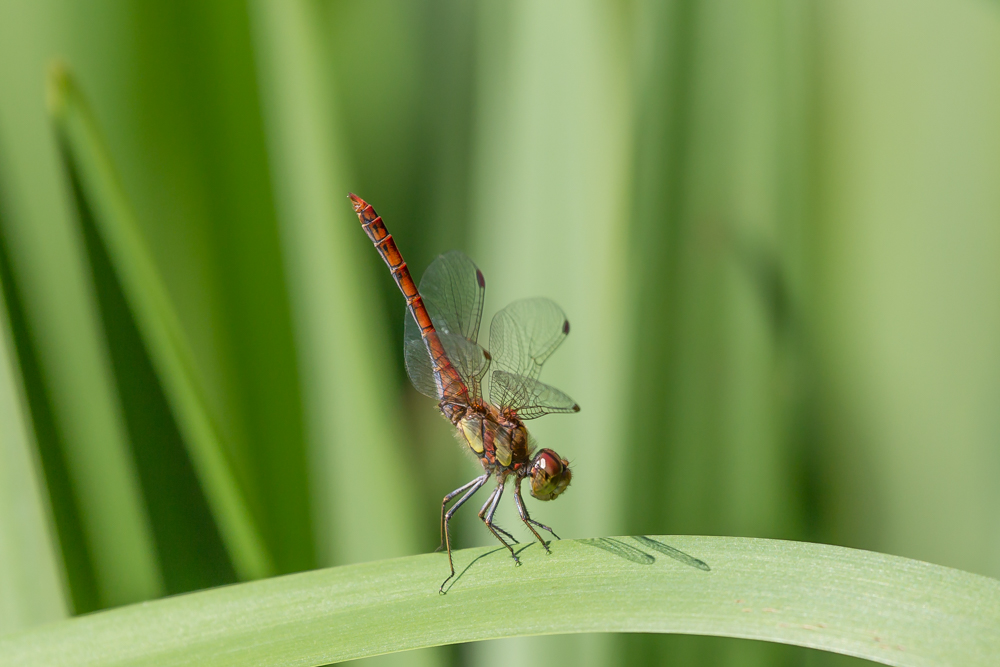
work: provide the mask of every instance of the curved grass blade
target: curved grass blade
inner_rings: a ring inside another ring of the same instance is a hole
[[[151,255],[139,230],[106,148],[88,108],[67,71],[58,64],[51,69],[49,81],[51,110],[66,157],[79,181],[99,235],[105,247],[182,434],[201,484],[238,575],[246,579],[270,576],[274,571],[273,563],[224,448],[219,430],[211,415],[198,382],[189,346]]]
[[[24,394],[2,288],[0,284],[0,634],[67,617],[70,607],[64,587],[65,576],[59,554],[59,546],[52,527],[45,485],[31,427],[31,419]]]
[[[444,554],[430,554],[298,574],[185,595],[98,613],[0,639],[0,666],[63,664],[69,654],[77,665],[322,665],[341,660],[435,645],[523,635],[595,632],[681,633],[736,637],[799,645],[864,658],[892,666],[993,665],[1000,652],[1000,581],[966,572],[889,555],[818,544],[726,537],[659,536],[607,538],[615,549],[595,548],[591,541],[555,541],[549,557],[535,544],[521,550],[522,567],[516,567],[500,548],[480,548],[456,552],[461,572],[445,596],[436,592],[446,562]],[[676,560],[675,551],[697,560],[711,569]],[[668,548],[669,558],[648,546],[651,539]],[[615,551],[645,554],[648,558],[624,557]],[[482,613],[484,609],[513,610],[517,613]]]
[[[69,35],[91,36],[92,30],[74,31],[69,27],[79,25],[79,16],[34,4],[18,7],[0,2],[0,174],[2,238],[0,253],[7,306],[36,445],[47,484],[49,507],[59,539],[71,611],[77,613],[144,600],[164,593],[155,543],[131,452],[93,299],[93,286],[87,274],[82,245],[73,225],[71,208],[40,85],[40,75],[52,53],[83,44]]]

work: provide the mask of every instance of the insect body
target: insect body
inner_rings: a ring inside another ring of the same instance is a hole
[[[568,462],[550,449],[534,451],[523,421],[551,413],[578,412],[579,406],[564,393],[536,380],[544,363],[569,333],[569,323],[559,306],[544,297],[515,301],[495,315],[490,328],[490,353],[477,343],[486,284],[482,273],[464,253],[455,250],[440,256],[427,268],[418,290],[385,224],[370,205],[352,193],[350,197],[363,228],[388,266],[407,303],[404,349],[407,372],[417,390],[437,400],[440,411],[454,425],[461,441],[479,458],[484,473],[443,498],[441,516],[441,546],[447,550],[451,572],[439,590],[455,575],[448,524],[455,512],[492,478],[497,483],[478,515],[518,563],[512,544],[518,541],[494,523],[494,516],[508,479],[513,480],[515,505],[522,521],[548,552],[548,545],[535,528],[555,532],[530,517],[521,494],[521,483],[529,478],[531,495],[540,500],[552,500],[565,491],[573,477]],[[483,380],[490,374],[489,402],[483,397]]]

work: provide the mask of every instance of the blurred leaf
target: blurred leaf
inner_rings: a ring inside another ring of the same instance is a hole
[[[273,563],[240,488],[215,424],[197,382],[190,351],[168,296],[142,237],[90,113],[64,68],[57,65],[50,72],[50,103],[72,176],[79,181],[81,215],[93,220],[121,287],[184,438],[189,453],[238,574],[245,578],[263,577],[273,573]]]
[[[277,572],[298,571],[316,566],[308,465],[294,339],[263,129],[247,3],[182,1],[167,3],[106,4],[112,16],[124,15],[127,26],[115,26],[115,19],[97,22],[88,30],[75,32],[74,73],[85,88],[128,197],[191,350],[200,387]],[[95,16],[94,10],[70,6],[67,10],[87,22]],[[157,501],[152,488],[145,489],[151,505]]]
[[[7,633],[63,618],[68,615],[70,605],[64,590],[65,577],[62,566],[58,542],[54,533],[44,479],[31,428],[31,418],[23,391],[13,336],[10,330],[6,302],[0,289],[0,633]]]
[[[4,3],[0,3],[0,136],[5,211],[2,228],[6,296],[32,418],[75,613],[156,597],[163,591],[155,547],[115,393],[105,343],[101,337],[83,250],[73,219],[44,98],[43,71],[56,43],[60,14],[44,3]]]
[[[479,5],[461,0],[423,0],[416,2],[373,0],[365,2],[326,2],[331,67],[338,89],[359,87],[362,93],[337,95],[344,150],[351,156],[353,191],[363,193],[384,218],[416,281],[435,256],[457,247],[468,251],[473,228],[470,222],[474,114]],[[480,466],[455,444],[453,427],[442,418],[433,401],[416,393],[406,375],[403,362],[403,323],[405,306],[398,289],[377,253],[362,249],[359,261],[364,274],[373,276],[365,289],[371,313],[384,321],[389,343],[379,353],[391,362],[391,377],[403,392],[404,441],[401,454],[420,495],[413,499],[417,545],[421,551],[439,546],[438,509],[442,496],[470,480]],[[465,526],[456,522],[454,536],[464,545]],[[371,58],[372,35],[378,35],[379,57]],[[477,533],[484,530],[481,525],[472,528]]]
[[[262,128],[246,4],[181,1],[166,4],[108,5],[102,12],[69,5],[63,15],[85,27],[68,34],[75,74],[91,94],[89,98],[128,197],[191,350],[199,384],[248,505],[279,573],[315,567],[309,483],[293,337]],[[205,503],[165,407],[158,381],[145,364],[127,358],[130,315],[105,322],[122,401],[170,593],[222,583],[233,577]],[[97,289],[107,319],[109,294]]]
[[[356,190],[384,216],[416,280],[435,256],[454,248],[469,250],[473,137],[478,5],[460,0],[422,0],[418,2],[371,0],[363,3],[327,2],[331,67],[339,88],[359,86],[363,93],[338,95],[344,152],[350,155]],[[403,340],[403,315],[398,289],[375,254],[367,253],[362,264],[373,267],[392,341]],[[400,384],[410,385],[403,370],[402,345],[392,345]],[[441,455],[439,438],[426,445],[429,460],[438,465],[447,458]],[[370,57],[371,35],[378,35],[379,57]]]
[[[680,1],[675,3],[643,2],[638,5],[638,83],[632,247],[629,265],[632,321],[629,459],[643,462],[633,476],[635,505],[645,509],[629,516],[629,529],[795,538],[802,536],[800,448],[809,445],[798,439],[799,355],[793,336],[797,316],[786,268],[802,250],[803,147],[806,143],[802,76],[804,51],[797,39],[808,39],[807,10],[779,0],[752,4]],[[653,665],[671,657],[687,664],[774,664],[786,650],[760,645],[725,646],[715,642],[625,637],[630,662]]]
[[[173,594],[233,582],[235,575],[186,451],[182,437],[145,346],[97,227],[94,215],[72,159],[67,158],[67,166],[83,238],[88,252],[93,279],[120,398],[156,542],[167,594]]]
[[[581,407],[579,414],[532,420],[528,428],[540,446],[553,448],[574,465],[573,486],[559,501],[538,506],[536,517],[565,537],[607,534],[622,531],[630,463],[622,456],[628,381],[628,332],[626,288],[629,155],[628,27],[623,4],[596,0],[557,2],[486,3],[479,8],[474,125],[472,256],[487,277],[486,318],[516,298],[546,296],[560,304],[571,324],[571,335],[546,364],[540,379],[569,394]],[[553,654],[574,665],[601,665],[616,660],[610,636],[525,639],[471,648],[477,662],[487,665],[548,665]],[[518,525],[509,503],[500,508],[501,523]],[[479,540],[492,540],[480,525],[466,527]],[[470,524],[479,523],[472,511],[462,518]]]
[[[379,293],[372,272],[374,251],[361,231],[346,195],[352,188],[341,160],[344,153],[338,109],[339,96],[324,65],[331,55],[319,29],[321,14],[317,6],[309,1],[257,0],[251,4],[271,165],[296,330],[308,437],[311,448],[319,559],[324,563],[349,563],[417,551],[414,466],[407,471],[406,439],[400,427],[398,384],[394,381],[390,348],[378,314]],[[388,664],[439,664],[446,656],[426,651],[404,658],[389,658]],[[344,80],[345,94],[365,96],[362,82]]]
[[[229,324],[228,341],[232,346],[232,384],[239,393],[248,444],[248,462],[260,499],[263,531],[280,573],[318,567],[313,507],[313,479],[306,436],[288,281],[270,171],[248,3],[207,3],[190,0],[197,24],[203,32],[195,32],[195,41],[205,50],[202,58],[191,65],[196,72],[204,62],[210,75],[198,78],[200,86],[191,97],[206,102],[197,112],[206,164],[203,172],[220,200],[211,212],[216,252],[212,259],[222,286],[221,308]],[[188,25],[183,14],[180,25]]]
[[[414,552],[416,545],[412,508],[414,486],[405,473],[396,393],[389,365],[386,338],[370,304],[378,299],[361,257],[375,252],[362,233],[347,196],[350,186],[342,165],[335,95],[321,65],[328,59],[320,37],[318,9],[309,2],[258,0],[251,4],[251,17],[257,51],[267,137],[298,346],[304,406],[314,474],[314,498],[320,559],[323,563],[345,563]]]
[[[816,13],[820,118],[816,129],[818,181],[811,258],[813,327],[823,383],[823,469],[826,483],[827,541],[899,553],[1000,577],[1000,456],[997,406],[1000,402],[1000,232],[1000,93],[1000,4],[989,2],[890,1],[884,4],[851,1],[819,3]]]
[[[15,288],[6,243],[0,242],[0,274],[7,314],[23,380],[26,400],[33,425],[39,463],[44,473],[46,495],[60,549],[59,553],[65,576],[71,610],[80,613],[101,608],[102,604],[94,564],[89,551],[86,533],[70,480],[70,472],[63,455],[65,443],[61,442],[49,396],[44,385],[35,346],[28,332],[24,307]]]
[[[589,632],[661,632],[728,636],[795,644],[901,666],[960,665],[971,667],[993,665],[1000,648],[1000,581],[918,561],[825,545],[739,538],[669,536],[641,539],[627,537],[555,542],[549,557],[536,544],[524,547],[518,569],[502,549],[491,547],[456,552],[461,574],[443,597],[436,590],[447,565],[444,554],[431,554],[300,574],[190,594],[98,614],[0,638],[0,666],[61,665],[71,653],[78,665],[321,665],[340,660],[445,643],[530,634]]]

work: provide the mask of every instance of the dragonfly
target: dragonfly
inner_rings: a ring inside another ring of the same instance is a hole
[[[537,380],[543,365],[569,334],[570,324],[560,307],[546,297],[516,300],[495,315],[490,326],[489,352],[477,342],[485,294],[485,280],[481,271],[467,255],[457,249],[437,257],[425,271],[418,290],[392,237],[373,207],[355,194],[349,195],[362,227],[389,268],[406,301],[404,336],[404,357],[408,375],[416,390],[438,401],[439,412],[455,427],[459,442],[478,458],[484,473],[443,497],[441,509],[441,550],[447,550],[450,572],[438,591],[442,593],[455,574],[449,525],[454,513],[493,478],[495,486],[477,516],[508,551],[517,565],[521,563],[512,545],[519,542],[493,519],[508,480],[512,480],[515,506],[522,521],[549,554],[549,545],[536,529],[541,529],[560,539],[551,528],[531,518],[523,499],[520,485],[528,478],[532,497],[546,502],[564,493],[573,478],[569,462],[547,447],[537,451],[523,421],[551,413],[576,413],[580,408],[567,394]],[[489,376],[489,401],[483,390]]]

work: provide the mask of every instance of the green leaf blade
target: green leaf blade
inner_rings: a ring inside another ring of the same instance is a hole
[[[397,392],[385,354],[387,338],[371,314],[375,292],[359,258],[375,254],[358,224],[346,194],[351,188],[338,134],[336,92],[325,78],[323,41],[317,28],[320,14],[312,3],[258,0],[250,4],[259,61],[265,128],[268,138],[276,202],[298,350],[306,428],[313,478],[313,499],[316,522],[318,560],[324,564],[357,562],[416,551],[415,515],[411,509],[415,491],[404,461],[404,438],[394,401],[385,399]],[[399,298],[400,319],[404,302]]]
[[[31,423],[31,417],[24,392],[2,284],[0,284],[0,633],[7,632],[62,618],[68,615],[70,606],[64,586],[65,576],[60,557],[58,540],[54,534],[46,488]]]
[[[56,62],[49,73],[50,108],[67,157],[80,182],[81,195],[92,209],[94,222],[176,419],[237,574],[246,580],[274,574],[273,560],[250,508],[217,424],[207,403],[190,347],[170,298],[153,261],[100,133],[82,95],[64,66]]]
[[[444,554],[431,554],[305,573],[207,591],[91,615],[0,639],[0,665],[57,665],[68,655],[80,656],[78,664],[313,665],[428,646],[522,635],[593,632],[662,632],[747,638],[811,647],[894,665],[991,665],[1000,651],[1000,581],[904,558],[825,545],[744,538],[673,536],[651,538],[709,566],[708,571],[632,537],[555,542],[549,557],[534,543],[523,548],[520,568],[496,547],[456,552],[460,575],[444,596],[436,592],[447,566]]]

